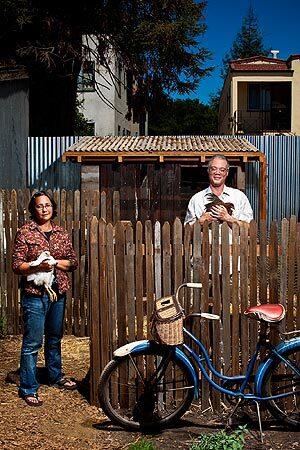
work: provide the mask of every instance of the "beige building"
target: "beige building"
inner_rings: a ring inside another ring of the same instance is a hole
[[[292,55],[286,60],[276,59],[277,51],[273,51],[273,58],[259,56],[232,61],[226,78],[223,87],[220,100],[218,125],[220,134],[291,134],[300,135],[300,55]]]
[[[129,108],[128,107],[132,100],[132,94],[135,87],[134,81],[131,74],[121,63],[112,50],[104,65],[97,60],[96,53],[96,40],[91,36],[83,36],[83,54],[84,58],[80,74],[78,79],[77,96],[80,106],[81,111],[90,124],[94,135],[103,136],[136,136],[148,134],[147,123],[147,115],[138,117],[134,116],[134,114],[128,115]]]

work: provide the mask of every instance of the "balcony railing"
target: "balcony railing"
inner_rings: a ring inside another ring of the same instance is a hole
[[[273,108],[267,111],[258,110],[258,111],[243,110],[239,110],[235,111],[234,116],[234,132],[247,134],[269,132],[276,132],[291,131],[291,110],[287,107],[282,108]]]

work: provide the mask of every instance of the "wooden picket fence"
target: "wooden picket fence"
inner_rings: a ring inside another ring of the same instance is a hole
[[[257,335],[257,323],[246,319],[242,313],[247,306],[266,302],[274,303],[280,302],[286,306],[287,314],[284,326],[287,330],[300,329],[300,226],[295,217],[272,223],[269,230],[265,222],[258,224],[254,221],[248,226],[233,226],[231,231],[225,223],[220,227],[214,223],[211,229],[198,225],[184,227],[179,219],[163,223],[149,221],[132,223],[121,221],[118,191],[109,197],[105,192],[53,191],[58,207],[58,222],[68,230],[80,262],[79,269],[72,274],[72,288],[68,294],[65,328],[66,333],[91,337],[91,403],[98,404],[97,392],[100,373],[116,348],[129,341],[150,337],[148,326],[155,298],[172,293],[183,281],[203,282],[202,292],[186,290],[181,300],[187,313],[194,311],[207,311],[222,315],[222,327],[219,323],[195,322],[192,330],[201,337],[208,348],[213,348],[213,360],[217,367],[227,373],[238,373],[245,369],[250,352],[254,349]],[[17,334],[22,331],[19,300],[18,277],[11,272],[12,244],[16,230],[28,219],[27,205],[31,194],[29,190],[21,191],[0,190],[0,326],[4,323],[6,333]],[[203,409],[211,401],[215,408],[220,407],[220,394],[211,392],[205,381],[201,379],[201,400]]]
[[[290,221],[283,219],[279,227],[273,222],[268,233],[266,223],[261,223],[259,229],[255,220],[249,225],[233,226],[231,231],[226,223],[221,226],[213,223],[211,231],[207,224],[202,227],[197,223],[194,227],[184,226],[178,218],[172,224],[147,221],[143,225],[140,221],[135,224],[118,222],[114,225],[93,217],[89,232],[89,299],[91,343],[91,403],[97,404],[99,376],[115,349],[127,342],[150,337],[149,322],[155,298],[171,294],[183,282],[202,282],[203,290],[186,290],[181,300],[186,312],[208,311],[220,315],[222,319],[222,327],[219,322],[210,323],[203,321],[193,324],[193,331],[201,337],[207,348],[212,349],[213,361],[218,370],[222,370],[227,374],[237,374],[245,369],[250,354],[255,348],[258,327],[258,323],[245,317],[242,312],[250,305],[281,302],[288,310],[283,326],[289,331],[300,327],[300,225],[294,216]],[[220,406],[220,394],[210,391],[206,381],[201,379],[201,402],[203,408],[209,406],[210,398],[214,409]]]
[[[79,268],[71,275],[72,281],[72,288],[67,295],[67,304],[65,324],[66,333],[81,336],[88,336],[88,284],[88,273],[87,248],[88,224],[92,216],[101,217],[109,222],[117,222],[120,218],[120,201],[119,192],[110,193],[95,191],[74,191],[58,190],[51,192],[58,207],[58,217],[54,220],[67,229],[72,238],[74,247],[79,261]],[[13,274],[11,267],[13,239],[18,228],[29,218],[28,205],[32,191],[26,190],[0,190],[0,318],[1,332],[8,334],[19,334],[22,330],[20,303],[19,278]]]

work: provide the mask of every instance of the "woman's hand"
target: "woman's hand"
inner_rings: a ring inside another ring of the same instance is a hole
[[[35,266],[35,272],[49,272],[53,270],[53,264],[51,264],[46,260],[42,262],[37,266]]]

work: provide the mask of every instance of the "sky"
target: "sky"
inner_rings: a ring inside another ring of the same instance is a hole
[[[187,98],[196,98],[204,103],[208,102],[210,93],[216,92],[218,88],[222,86],[222,81],[220,77],[220,69],[223,57],[226,52],[230,50],[233,41],[242,24],[242,19],[245,15],[251,3],[257,15],[265,46],[267,48],[279,50],[278,58],[286,59],[292,54],[300,54],[300,0],[250,0],[207,0],[207,7],[205,11],[205,21],[207,26],[207,30],[200,42],[201,45],[209,50],[213,53],[212,58],[207,64],[209,66],[214,66],[215,68],[211,75],[203,78],[196,92],[189,94]]]

